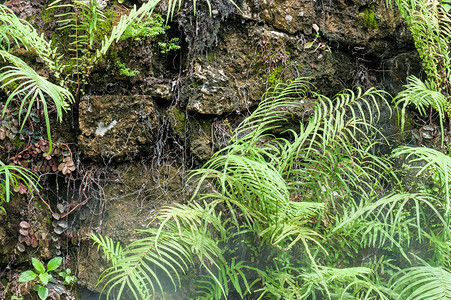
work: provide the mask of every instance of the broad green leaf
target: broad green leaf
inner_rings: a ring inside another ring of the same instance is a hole
[[[37,274],[30,270],[29,270],[22,273],[19,278],[19,282],[28,282],[34,280],[36,278]]]
[[[46,285],[47,285],[50,280],[51,280],[52,276],[48,273],[41,273],[43,274],[39,274],[39,279],[41,283],[41,284]]]
[[[48,290],[46,287],[42,286],[39,285],[38,288],[37,293],[38,291],[38,296],[43,300],[47,299],[49,291]]]
[[[49,261],[47,265],[47,272],[49,272],[58,268],[62,262],[62,258],[60,257],[55,257]]]
[[[42,263],[38,260],[34,258],[32,258],[32,263],[36,271],[41,274],[41,273],[45,273],[45,269]]]

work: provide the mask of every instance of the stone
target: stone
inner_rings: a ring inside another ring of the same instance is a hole
[[[325,43],[315,41],[310,49],[306,50],[303,42],[299,38],[271,28],[265,25],[250,24],[238,25],[232,30],[222,32],[224,42],[209,51],[207,55],[200,55],[196,57],[192,72],[187,75],[182,88],[182,103],[186,103],[188,111],[206,115],[222,115],[234,112],[243,112],[256,105],[260,100],[266,88],[296,77],[310,77],[314,79],[313,83],[321,92],[331,96],[343,89],[343,83],[352,84],[354,74],[348,71],[353,69],[355,62],[351,55],[343,52],[330,51]]]
[[[155,105],[152,97],[144,95],[138,96],[126,96],[107,95],[103,96],[86,96],[81,99],[80,105],[79,124],[81,133],[79,136],[79,143],[80,149],[84,155],[95,161],[107,160],[122,161],[135,158],[147,150],[152,146],[154,139],[152,132],[158,124]]]
[[[189,111],[205,114],[221,115],[221,114],[245,107],[247,103],[241,103],[234,90],[234,83],[229,76],[226,75],[225,70],[217,65],[209,65],[209,64],[202,66],[199,62],[194,66],[194,71],[190,78],[193,83],[184,91],[190,95],[187,107]]]
[[[151,96],[157,101],[161,100],[165,102],[171,102],[173,97],[172,89],[175,82],[164,81],[151,77],[147,77],[144,81],[140,86],[140,91],[141,89],[142,94]]]
[[[195,137],[190,141],[190,149],[192,153],[195,157],[201,161],[205,161],[209,159],[214,153],[211,141],[207,136],[200,135]]]

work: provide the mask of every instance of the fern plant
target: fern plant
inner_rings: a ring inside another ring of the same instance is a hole
[[[62,10],[66,12],[54,15],[58,23],[63,25],[57,29],[63,32],[67,32],[70,40],[69,45],[69,50],[74,56],[70,58],[74,61],[75,69],[75,73],[78,77],[82,77],[81,81],[85,82],[86,78],[89,74],[84,75],[85,73],[89,73],[91,68],[93,67],[93,64],[89,62],[90,53],[93,49],[95,36],[97,32],[98,27],[102,25],[102,21],[106,18],[98,8],[97,0],[82,1],[74,0],[69,4],[61,4],[62,0],[56,0],[49,5],[47,10]],[[73,64],[69,64],[66,68],[71,66]]]
[[[3,115],[5,114],[7,106],[13,101],[20,99],[20,104],[18,105],[19,115],[19,121],[21,124],[21,131],[24,126],[31,112],[33,106],[37,101],[42,108],[46,124],[47,136],[49,143],[49,154],[52,150],[52,144],[49,115],[48,99],[51,99],[57,111],[57,120],[62,121],[63,111],[69,110],[69,103],[74,101],[72,94],[66,89],[52,83],[45,78],[36,73],[35,71],[19,58],[3,50],[0,50],[0,56],[6,61],[12,64],[12,66],[7,66],[0,69],[0,82],[2,82],[0,88],[5,89],[11,87],[12,90],[6,100],[5,106],[3,110]],[[25,114],[21,113],[25,110]]]
[[[99,283],[105,281],[104,289],[108,286],[107,299],[116,287],[117,297],[121,297],[125,287],[129,288],[136,299],[148,299],[155,296],[157,286],[162,291],[162,279],[166,275],[174,287],[179,286],[181,274],[187,271],[189,266],[193,266],[193,257],[197,256],[203,267],[212,275],[209,265],[216,266],[222,261],[222,250],[218,247],[217,242],[213,237],[211,226],[220,233],[224,231],[223,225],[220,219],[220,215],[216,214],[212,205],[202,205],[194,203],[190,205],[178,205],[174,208],[163,209],[156,220],[163,224],[159,229],[152,228],[140,231],[147,236],[130,244],[122,251],[120,256],[114,254],[113,266],[102,274]],[[104,250],[108,248],[107,253],[113,253],[111,246],[99,240]],[[154,267],[157,267],[160,273],[155,272]]]
[[[392,279],[393,285],[392,287],[396,294],[396,299],[421,300],[419,299],[442,300],[451,299],[451,272],[445,268],[428,266],[422,266],[418,267],[414,267],[405,269],[396,274]]]
[[[409,167],[414,170],[418,170],[415,176],[428,176],[432,177],[433,181],[438,183],[440,191],[444,194],[443,200],[440,205],[441,209],[445,209],[444,214],[449,223],[449,215],[451,207],[450,189],[451,171],[451,157],[434,149],[421,147],[399,147],[394,152],[394,157],[405,157],[405,159],[409,160],[413,166]],[[415,166],[414,163],[424,163],[419,166]]]
[[[407,85],[405,85],[405,90],[398,94],[395,100],[399,104],[403,104],[401,120],[404,120],[405,109],[408,104],[413,103],[424,115],[426,107],[431,107],[438,111],[442,130],[442,141],[443,139],[443,120],[451,115],[450,87],[451,81],[451,59],[450,55],[451,29],[451,20],[441,1],[435,0],[431,1],[419,0],[410,1],[404,0],[395,0],[401,15],[405,20],[414,39],[416,47],[423,64],[427,79],[425,83],[413,75],[409,76]],[[391,7],[391,0],[386,1]]]
[[[387,296],[387,288],[372,280],[373,270],[363,267],[336,268],[320,267],[319,272],[307,273],[299,268],[287,267],[276,270],[269,270],[269,272],[259,271],[263,279],[263,285],[262,292],[258,299],[305,299],[326,297],[324,289],[321,283],[323,279],[327,282],[327,286],[331,291],[330,296],[334,299],[389,299]],[[318,296],[319,292],[323,296]]]
[[[63,111],[69,110],[69,104],[74,101],[72,94],[64,88],[54,84],[42,76],[38,74],[22,60],[16,56],[10,53],[11,45],[14,44],[36,52],[59,79],[62,70],[56,50],[52,48],[51,43],[47,42],[29,23],[16,17],[13,12],[3,5],[0,5],[0,35],[1,39],[0,48],[0,56],[8,65],[0,70],[0,81],[2,84],[0,88],[11,90],[7,99],[2,114],[6,113],[7,106],[13,101],[18,101],[19,119],[22,129],[31,112],[32,107],[36,102],[40,103],[43,110],[46,123],[47,135],[50,147],[49,154],[52,149],[48,103],[50,98],[57,111],[57,119],[61,122]]]
[[[0,161],[0,209],[6,212],[3,206],[2,206],[4,202],[10,202],[10,196],[12,192],[11,188],[14,190],[18,189],[21,184],[26,186],[29,191],[37,190],[39,186],[38,181],[38,177],[32,172],[24,168],[19,166],[7,165]]]
[[[33,51],[43,60],[49,69],[57,79],[61,79],[61,74],[63,67],[60,61],[60,57],[56,48],[50,42],[45,39],[43,34],[39,34],[33,26],[24,20],[19,18],[7,7],[3,5],[0,5],[0,29],[1,49],[8,52],[13,45],[22,46],[27,50]]]
[[[111,46],[119,41],[133,24],[140,23],[143,18],[151,15],[154,8],[158,4],[159,0],[153,0],[143,4],[139,9],[135,5],[128,15],[122,15],[119,21],[111,30],[111,32],[99,37],[99,28],[105,27],[105,17],[98,8],[97,0],[82,1],[74,0],[67,4],[61,4],[61,0],[56,0],[49,5],[48,11],[64,11],[61,13],[56,13],[55,17],[58,19],[58,23],[63,24],[59,29],[64,32],[67,32],[70,39],[71,48],[69,50],[72,54],[71,60],[74,62],[65,64],[65,71],[68,75],[66,78],[68,84],[72,84],[76,86],[75,96],[78,98],[83,91],[83,85],[87,83],[87,79],[95,65],[106,55]],[[77,75],[74,83],[71,78],[72,74]],[[99,38],[102,40],[100,45],[95,42]],[[75,67],[75,72],[72,71]]]
[[[347,283],[341,282],[341,290],[331,286],[328,277],[317,261],[323,257],[327,257],[325,229],[319,220],[331,210],[351,200],[356,203],[359,197],[364,199],[378,194],[378,182],[391,177],[389,161],[371,155],[369,151],[374,143],[370,137],[371,132],[377,132],[369,122],[377,120],[380,102],[384,102],[380,91],[346,91],[331,99],[314,93],[309,95],[310,85],[305,78],[300,78],[287,85],[279,85],[267,92],[259,106],[250,117],[238,126],[229,146],[217,153],[200,169],[193,172],[189,180],[198,180],[192,201],[188,204],[162,208],[156,218],[159,228],[145,229],[145,237],[125,247],[123,260],[115,264],[103,274],[99,281],[105,283],[108,298],[116,287],[116,292],[121,295],[127,285],[136,298],[155,294],[157,285],[162,290],[160,279],[154,268],[158,269],[175,285],[180,284],[180,277],[196,260],[205,274],[198,282],[202,297],[220,299],[229,296],[232,290],[242,297],[247,293],[257,292],[263,295],[275,294],[271,291],[275,283],[268,284],[277,273],[286,278],[293,267],[263,271],[259,266],[240,257],[240,251],[229,248],[234,238],[250,236],[276,257],[286,253],[290,256],[297,252],[306,258],[299,270],[316,275],[313,285],[304,277],[295,276],[291,281],[293,287],[299,286],[300,290],[291,295],[300,295],[304,298],[318,290],[323,291],[326,297],[332,298],[336,295],[359,294],[360,283],[350,269]],[[273,134],[285,123],[288,109],[300,109],[304,100],[313,96],[317,99],[313,115],[300,126],[299,131],[287,130],[282,137]],[[364,294],[367,298],[386,292],[369,283]],[[252,253],[254,261],[261,259],[259,250]],[[206,186],[210,186],[211,192],[200,193]],[[251,281],[259,275],[266,279]],[[346,274],[345,270],[336,269],[337,273]],[[279,292],[287,286],[278,284]],[[368,180],[376,183],[369,185]]]

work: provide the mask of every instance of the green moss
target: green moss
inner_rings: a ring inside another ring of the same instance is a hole
[[[208,119],[202,119],[204,120],[200,120],[200,129],[207,137],[210,136],[211,131],[212,129],[211,125],[211,121]]]
[[[20,138],[17,134],[12,140],[11,138],[11,143],[15,148],[20,149],[25,146],[25,141],[20,140]]]
[[[373,28],[371,29],[377,28],[378,24],[379,26],[380,21],[376,16],[374,11],[372,11],[372,8],[368,8],[359,13],[356,23],[358,25],[363,26],[367,28]]]
[[[404,127],[403,129],[404,131],[408,130],[407,131],[412,129],[413,128],[412,125],[412,118],[410,114],[406,114],[405,119]]]
[[[267,80],[268,86],[274,86],[278,84],[279,83],[283,82],[282,73],[284,72],[285,68],[285,67],[281,65],[277,67],[268,75],[263,75],[263,79],[264,78]]]
[[[180,137],[184,137],[185,119],[186,117],[184,112],[179,110],[177,107],[173,106],[174,107],[170,107],[167,111],[167,115],[170,121],[173,133]]]

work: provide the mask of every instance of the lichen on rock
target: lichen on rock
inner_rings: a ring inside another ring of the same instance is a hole
[[[96,161],[103,159],[112,159],[116,161],[121,161],[139,156],[141,152],[148,150],[154,141],[154,137],[152,131],[158,126],[157,115],[153,98],[149,96],[116,96],[107,95],[103,96],[86,96],[81,100],[80,107],[79,124],[81,133],[79,137],[79,145],[81,150],[84,155]]]

